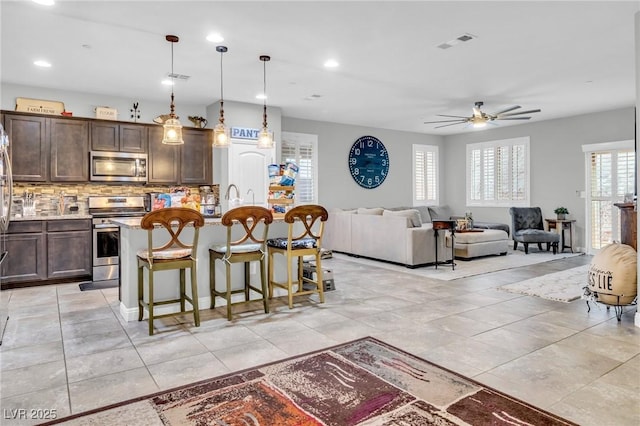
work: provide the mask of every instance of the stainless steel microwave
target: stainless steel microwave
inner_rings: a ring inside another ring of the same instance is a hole
[[[90,181],[113,182],[147,182],[147,154],[134,153],[114,152],[90,151]]]

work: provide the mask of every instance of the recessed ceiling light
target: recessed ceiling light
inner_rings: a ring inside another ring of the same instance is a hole
[[[44,60],[36,60],[35,62],[34,60],[34,65],[39,66],[37,67],[49,68],[53,65],[52,64]]]
[[[33,2],[38,4],[47,6],[51,6],[55,4],[54,0],[32,0]]]
[[[329,68],[335,68],[339,66],[339,63],[334,59],[329,59],[324,63],[324,67]]]
[[[219,43],[224,41],[224,38],[221,34],[217,33],[212,33],[208,35],[207,35],[206,39],[210,42]]]
[[[263,100],[267,99],[267,96],[264,94],[258,94],[257,96],[256,94],[256,99]]]

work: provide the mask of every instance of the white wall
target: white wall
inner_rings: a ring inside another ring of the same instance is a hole
[[[444,166],[446,178],[442,189],[446,196],[447,203],[452,207],[454,212],[464,212],[466,208],[465,157],[467,144],[472,143],[526,136],[530,136],[531,174],[531,206],[540,206],[545,217],[554,217],[553,210],[562,205],[570,211],[570,218],[577,220],[576,227],[577,240],[574,245],[584,248],[585,199],[579,197],[575,191],[585,191],[585,163],[582,145],[596,143],[629,140],[634,138],[634,109],[630,107],[621,109],[559,119],[450,136],[445,137],[444,152]],[[508,207],[500,208],[473,207],[474,219],[481,221],[493,221],[511,224]]]
[[[116,108],[118,112],[118,121],[134,121],[131,117],[131,110],[134,102],[138,102],[141,117],[137,122],[142,123],[152,123],[154,118],[160,115],[170,113],[170,91],[166,97],[166,102],[149,101],[144,99],[117,97],[99,94],[56,90],[45,88],[3,83],[0,92],[0,107],[4,110],[15,110],[16,104],[16,98],[20,97],[64,102],[65,110],[72,112],[74,117],[95,118],[95,107],[100,106]],[[188,105],[180,102],[179,94],[175,93],[175,112],[180,118],[181,123],[185,126],[192,126],[192,123],[188,120],[188,116],[206,116],[206,107],[202,105]],[[210,119],[208,127],[212,127]]]
[[[439,136],[389,130],[283,117],[282,127],[285,131],[314,134],[318,136],[319,181],[318,185],[319,203],[328,208],[337,207],[341,208],[387,206],[410,206],[412,202],[412,144],[439,145],[442,153],[443,138]],[[358,137],[369,135],[379,138],[388,150],[390,166],[388,176],[380,187],[372,189],[365,189],[356,184],[349,171],[348,162],[348,152]],[[441,182],[447,172],[441,168]]]

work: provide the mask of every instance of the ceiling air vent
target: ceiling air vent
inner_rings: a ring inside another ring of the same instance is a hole
[[[443,49],[443,50],[448,49],[462,42],[466,42],[471,40],[477,38],[476,36],[468,33],[464,33],[466,34],[461,35],[456,38],[441,44],[437,46],[438,48]]]
[[[186,81],[186,80],[190,79],[190,76],[181,74],[173,73],[168,73],[167,76],[171,79],[177,79]]]

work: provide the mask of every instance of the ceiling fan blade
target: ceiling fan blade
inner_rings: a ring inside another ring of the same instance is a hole
[[[521,108],[521,106],[517,105],[506,109],[492,114],[492,115],[497,116],[514,110],[517,109]]]
[[[463,116],[451,115],[437,114],[437,116],[446,117],[452,117],[466,119],[469,117]]]
[[[510,116],[519,115],[533,113],[541,112],[541,109],[536,109],[534,110],[529,110],[518,112],[511,113],[507,114],[502,114],[501,117],[505,117]]]
[[[435,128],[439,128],[451,126],[460,124],[464,124],[466,122],[462,122],[461,120],[461,122],[449,124],[433,127]]]
[[[532,117],[499,117],[495,119],[498,120],[528,120]]]
[[[455,120],[444,120],[436,121],[424,122],[424,124],[428,124],[443,123],[452,122],[459,123],[463,123],[467,121],[466,117],[464,120],[459,119]]]

